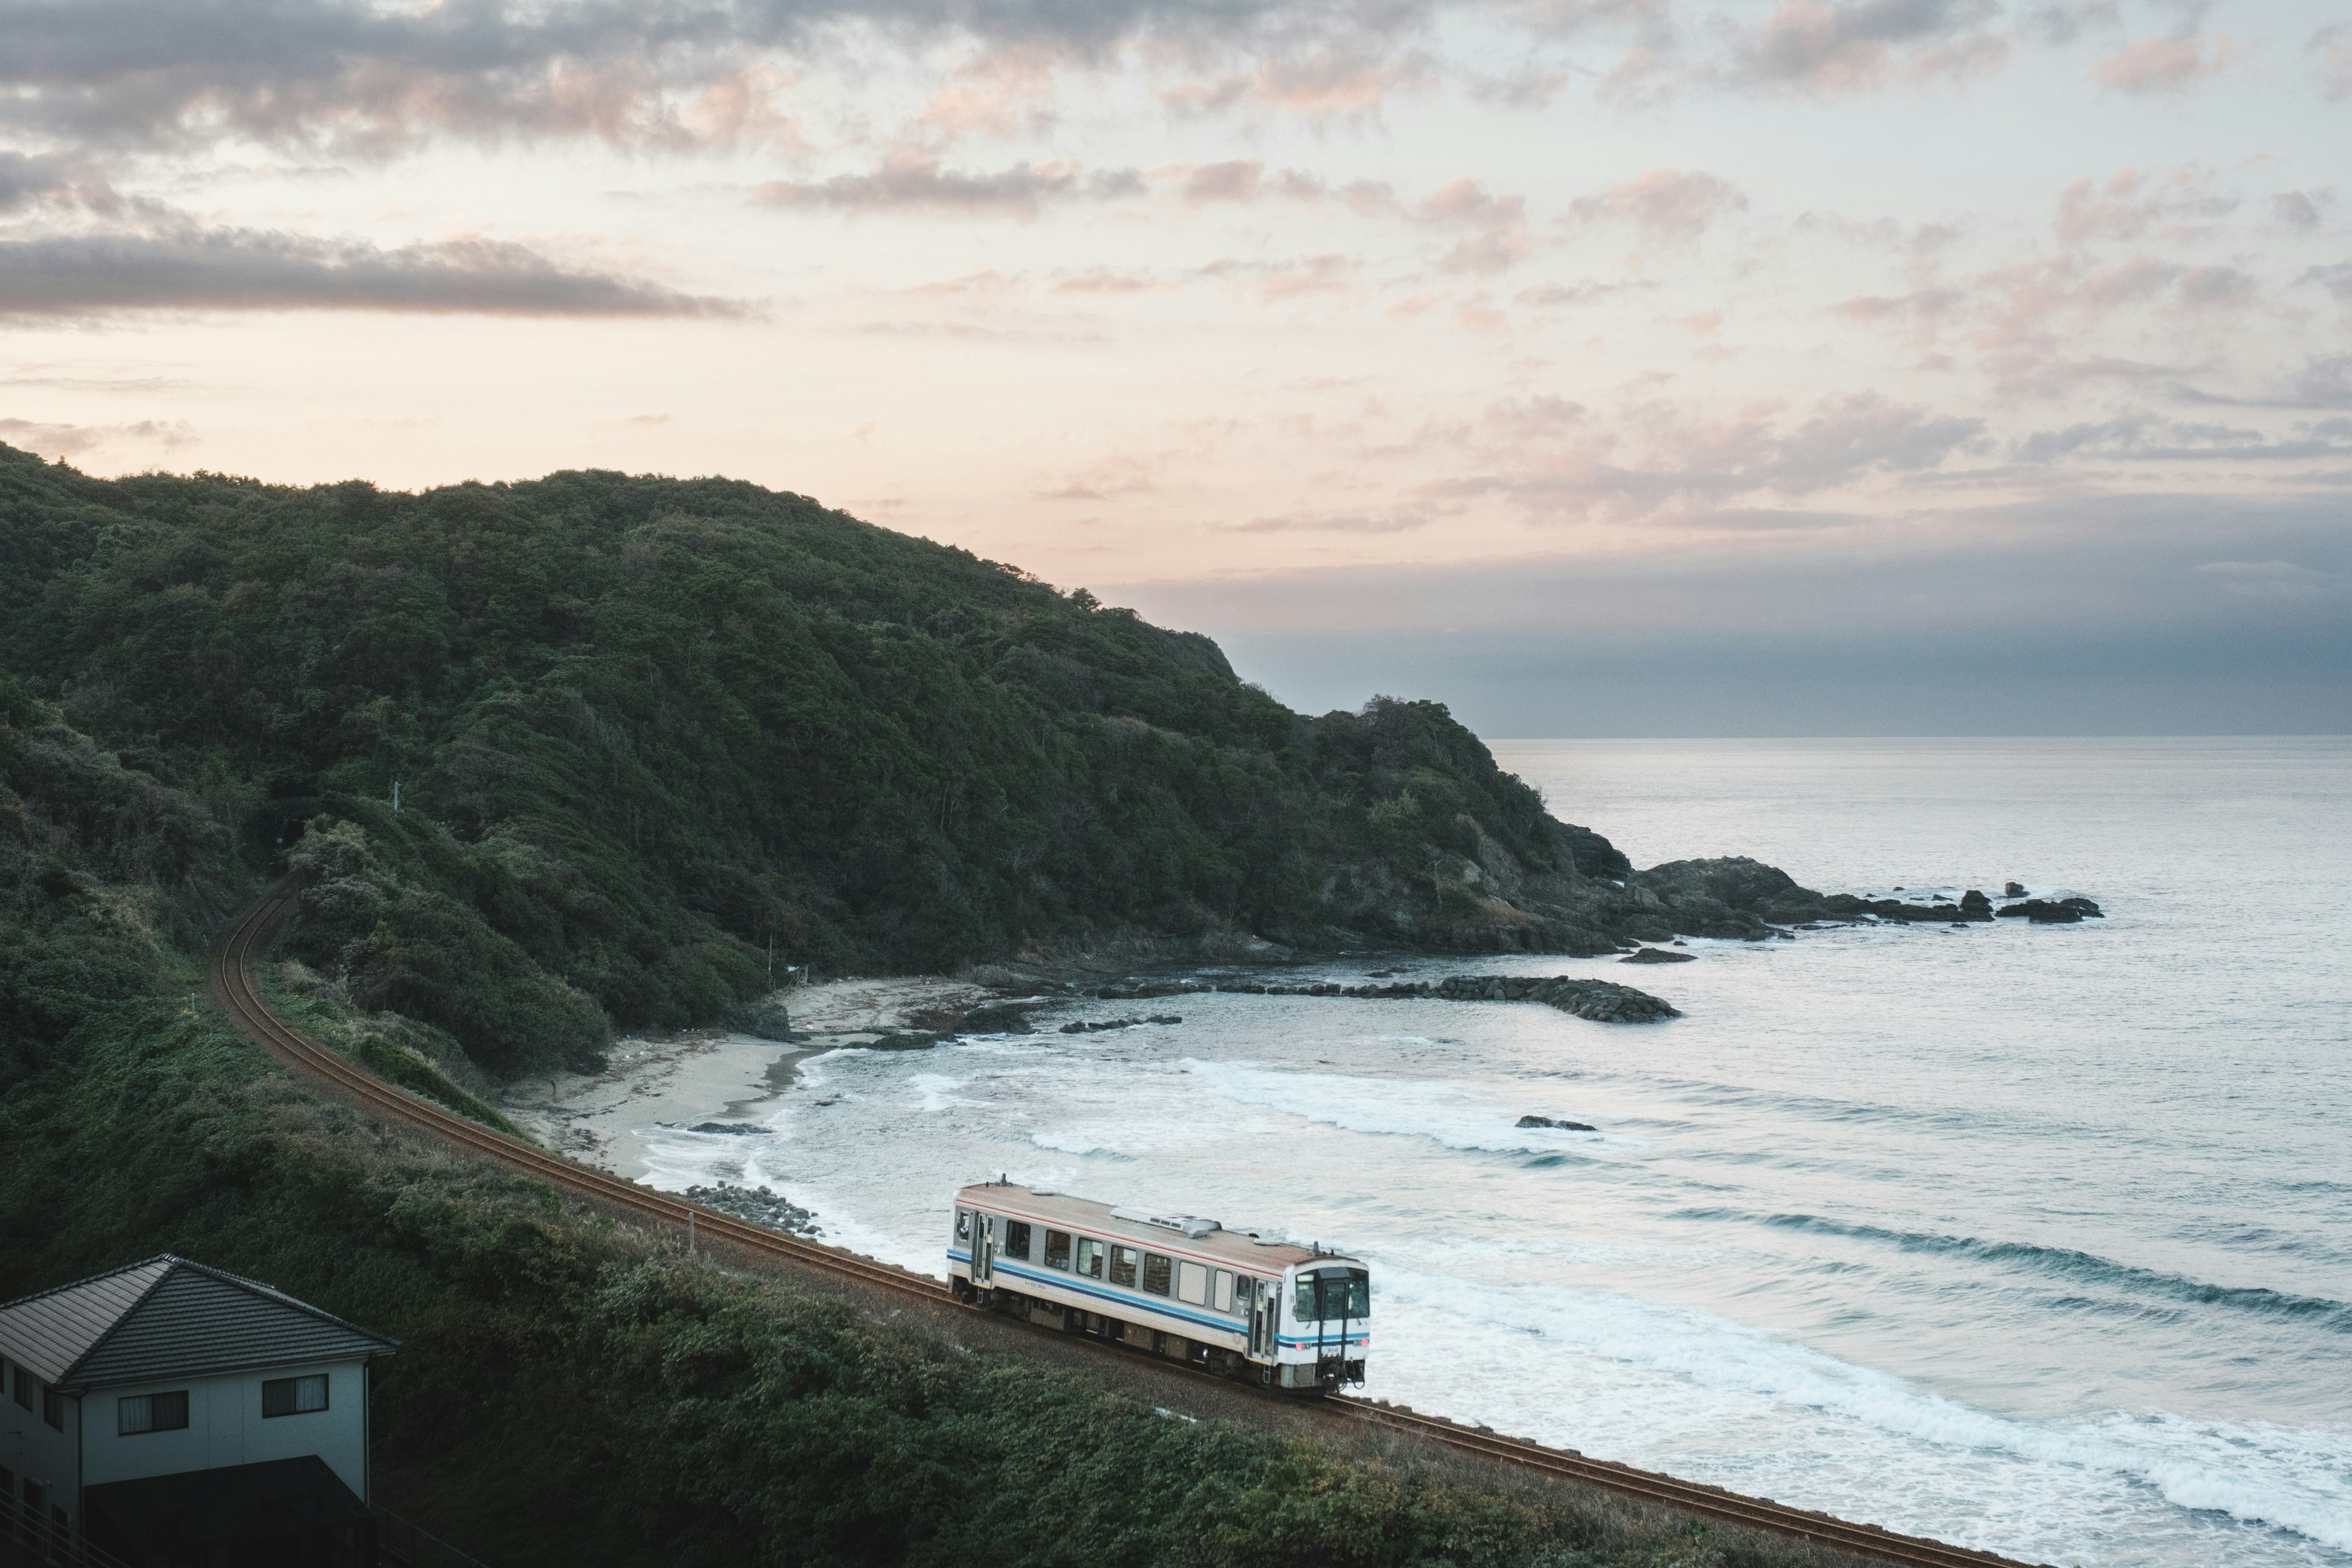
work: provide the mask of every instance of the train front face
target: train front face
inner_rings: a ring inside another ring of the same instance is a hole
[[[1370,1290],[1369,1270],[1362,1261],[1345,1258],[1325,1258],[1290,1267],[1285,1274],[1277,1356],[1279,1383],[1284,1388],[1329,1390],[1363,1384],[1370,1346]]]

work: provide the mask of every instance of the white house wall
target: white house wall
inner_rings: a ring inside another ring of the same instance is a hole
[[[79,1402],[69,1397],[63,1400],[63,1432],[52,1428],[42,1420],[38,1393],[30,1410],[16,1403],[12,1394],[0,1392],[0,1463],[16,1475],[16,1498],[21,1501],[23,1480],[29,1479],[43,1486],[46,1496],[44,1510],[54,1505],[65,1508],[74,1527],[79,1526],[76,1446]]]
[[[88,1415],[81,1483],[86,1487],[205,1468],[215,1468],[316,1454],[362,1500],[367,1494],[365,1365],[352,1361],[279,1367],[245,1373],[128,1384],[94,1390],[83,1400]],[[189,1394],[189,1424],[186,1429],[122,1436],[118,1431],[117,1401],[120,1397],[184,1390]],[[324,1373],[329,1378],[329,1408],[325,1411],[264,1418],[261,1383]]]

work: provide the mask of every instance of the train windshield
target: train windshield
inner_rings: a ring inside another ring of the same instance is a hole
[[[1370,1297],[1369,1273],[1360,1269],[1325,1269],[1314,1274],[1303,1274],[1297,1278],[1294,1314],[1299,1321],[1363,1321],[1369,1319]]]

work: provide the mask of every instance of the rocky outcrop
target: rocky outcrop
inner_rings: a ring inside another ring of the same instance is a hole
[[[1608,1022],[1643,1022],[1681,1016],[1670,1004],[1628,985],[1569,977],[1452,975],[1438,983],[1400,981],[1383,984],[1351,984],[1341,982],[1264,983],[1226,979],[1146,983],[1095,988],[1087,994],[1104,999],[1129,999],[1195,994],[1222,993],[1293,996],[1327,996],[1365,999],[1539,1002],[1588,1019]]]
[[[1072,1021],[1060,1026],[1059,1033],[1076,1034],[1111,1031],[1151,1025],[1175,1025],[1183,1022],[1180,1015],[1158,1015],[1144,1018],[1122,1018],[1100,1021]]]
[[[1685,952],[1677,952],[1666,949],[1644,946],[1620,959],[1620,963],[1655,964],[1694,962],[1697,955]]]
[[[813,1213],[799,1207],[764,1185],[755,1190],[722,1182],[715,1186],[691,1186],[679,1195],[690,1202],[765,1228],[812,1237],[822,1236]]]
[[[2000,918],[2023,917],[2034,923],[2077,923],[2084,919],[2104,919],[2103,911],[2095,902],[2086,898],[2071,897],[2057,900],[2030,900],[2005,905],[1997,911]]]
[[[1522,1116],[1514,1126],[1519,1129],[1548,1129],[1584,1132],[1598,1131],[1597,1128],[1592,1125],[1572,1121],[1530,1114]]]
[[[744,1005],[730,1021],[734,1030],[755,1037],[779,1043],[789,1043],[794,1040],[789,1012],[780,995],[772,994]]]

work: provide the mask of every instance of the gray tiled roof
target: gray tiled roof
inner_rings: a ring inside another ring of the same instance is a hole
[[[0,1306],[0,1352],[54,1384],[68,1390],[387,1353],[397,1342],[352,1325],[262,1284],[167,1255]]]

